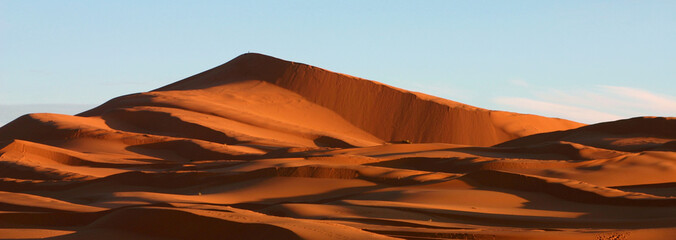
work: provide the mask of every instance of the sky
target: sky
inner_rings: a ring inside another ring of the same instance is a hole
[[[676,1],[337,1],[16,1],[0,0],[0,126],[28,112],[78,113],[121,95],[151,90],[220,65],[245,52],[256,52],[356,76],[485,108],[563,118],[586,123],[594,123],[638,116],[676,116]]]

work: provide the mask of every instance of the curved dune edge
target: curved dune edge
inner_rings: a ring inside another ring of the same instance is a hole
[[[39,225],[47,227],[71,226],[83,226],[83,230],[73,233],[62,234],[58,239],[78,239],[94,237],[101,239],[118,239],[122,237],[126,239],[160,239],[165,238],[190,239],[194,238],[205,239],[221,239],[226,238],[249,239],[318,239],[329,234],[334,239],[393,239],[384,236],[341,225],[320,223],[303,220],[292,220],[269,216],[231,207],[221,208],[217,212],[195,208],[175,208],[169,204],[154,206],[140,206],[90,213],[48,213],[27,215],[23,214],[0,215],[0,220],[4,220],[2,225],[13,224],[24,224]],[[53,221],[53,219],[63,219],[64,221]],[[4,216],[11,216],[11,219]]]
[[[569,130],[538,134],[497,144],[496,147],[515,147],[531,145],[537,143],[559,141],[566,141],[605,149],[634,152],[638,152],[663,148],[669,152],[673,143],[673,139],[676,138],[676,118],[672,117],[637,117],[635,118],[625,119],[609,122],[600,123]]]
[[[566,200],[589,203],[640,206],[676,206],[676,197],[665,197],[633,192],[627,192],[616,189],[603,187],[575,180],[550,178],[491,170],[483,170],[470,173],[462,177],[462,179],[467,179],[485,186],[501,187],[529,191],[534,191],[543,192]]]

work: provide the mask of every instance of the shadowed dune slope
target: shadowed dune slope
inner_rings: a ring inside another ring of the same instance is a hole
[[[403,90],[380,83],[346,75],[307,65],[283,60],[259,54],[243,54],[225,64],[183,80],[155,90],[155,92],[171,92],[177,94],[194,89],[215,94],[226,93],[233,83],[251,81],[264,81],[296,93],[311,102],[334,112],[355,126],[384,141],[441,142],[486,146],[537,133],[570,129],[583,125],[568,120],[548,118],[532,115],[487,110],[424,94]],[[84,116],[100,115],[120,104],[126,99],[118,99],[82,114]]]

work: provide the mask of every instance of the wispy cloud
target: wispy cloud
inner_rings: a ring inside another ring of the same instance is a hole
[[[494,99],[496,103],[515,109],[521,112],[534,113],[540,115],[569,119],[586,123],[591,123],[598,122],[621,119],[621,116],[585,108],[549,102],[525,98],[513,97],[501,97]]]
[[[514,86],[523,87],[529,87],[530,85],[529,83],[522,79],[511,79],[507,81]]]
[[[586,123],[594,123],[638,116],[676,116],[676,97],[651,92],[647,90],[622,86],[615,86],[601,85],[585,90],[567,90],[534,88],[538,91],[529,92],[530,96],[522,96],[516,97],[504,96],[493,98],[494,102],[512,111],[518,111],[563,118]]]
[[[676,115],[676,98],[664,95],[653,93],[645,90],[633,88],[617,86],[599,86],[609,92],[626,100],[625,104],[637,108],[643,108],[658,112],[671,113],[671,115]]]

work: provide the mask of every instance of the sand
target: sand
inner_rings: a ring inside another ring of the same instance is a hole
[[[668,239],[676,234],[676,118],[640,117],[590,125],[560,119],[484,109],[302,64],[258,54],[244,54],[218,67],[152,91],[121,96],[75,116],[43,113],[27,114],[0,128],[0,239],[406,239]]]

